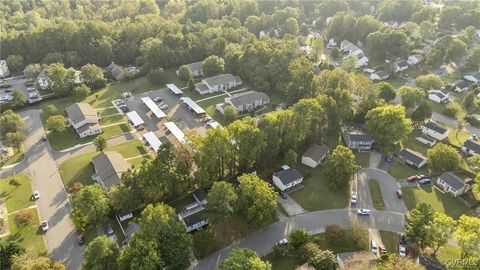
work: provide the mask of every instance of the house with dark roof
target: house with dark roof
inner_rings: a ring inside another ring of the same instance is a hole
[[[400,60],[402,61],[398,61],[394,63],[394,71],[398,73],[399,72],[406,70],[408,67],[409,66],[407,60]]]
[[[245,91],[247,92],[237,93],[229,97],[225,98],[225,104],[228,104],[234,107],[237,111],[241,113],[247,111],[252,111],[266,104],[270,103],[270,100],[266,93],[262,92],[252,91]]]
[[[455,91],[456,92],[461,93],[465,92],[469,90],[470,82],[469,82],[465,80],[457,80],[453,86],[452,86],[451,90]]]
[[[449,133],[448,129],[441,126],[434,122],[435,121],[430,120],[425,124],[421,127],[421,132],[426,135],[430,136],[440,141],[446,139]]]
[[[104,189],[108,191],[112,187],[120,183],[121,175],[131,169],[131,165],[127,163],[121,154],[117,152],[111,151],[108,151],[101,153],[94,157],[91,162],[94,166],[95,174],[91,176],[94,181],[100,183]]]
[[[213,93],[218,92],[223,92],[238,86],[242,84],[242,80],[237,76],[230,74],[220,74],[215,76],[203,79],[201,83],[197,83],[195,86],[195,90],[201,94]]]
[[[343,128],[342,129],[342,135],[345,141],[347,147],[351,149],[355,149],[361,151],[367,151],[371,150],[374,141],[371,135],[367,133],[360,129],[352,127],[345,127]]]
[[[398,157],[402,160],[407,164],[412,166],[418,169],[422,167],[427,164],[427,158],[421,154],[417,152],[407,148],[405,148],[398,152]]]
[[[358,251],[354,252],[337,253],[336,257],[339,269],[358,270],[370,269],[374,269],[377,262],[378,258],[374,253],[366,251]]]
[[[428,99],[436,103],[448,103],[449,99],[449,93],[446,92],[442,90],[432,90],[428,92]]]
[[[195,202],[186,206],[178,215],[179,220],[185,225],[186,232],[189,233],[199,230],[203,227],[208,225],[208,221],[205,214],[205,208],[201,205]]]
[[[109,75],[114,79],[118,81],[122,80],[125,76],[125,69],[120,65],[114,63],[114,62],[110,62],[112,63],[104,69],[107,73]]]
[[[302,156],[302,164],[309,166],[309,167],[314,168],[321,164],[327,155],[329,153],[330,149],[329,147],[323,144],[320,145],[316,144],[312,144]]]
[[[465,75],[464,78],[466,80],[473,83],[479,83],[480,81],[480,72],[475,72],[477,73],[469,74]]]
[[[193,77],[197,77],[204,76],[203,71],[203,61],[198,61],[200,62],[196,62],[184,65],[187,66],[189,68]],[[178,76],[179,71],[177,70],[176,72]]]
[[[418,141],[422,143],[431,147],[435,145],[437,141],[436,139],[428,135],[421,133],[423,134],[421,134],[415,138]]]
[[[71,126],[75,129],[80,138],[98,134],[102,131],[102,129],[99,123],[99,117],[97,113],[90,104],[86,103],[76,103],[67,107],[66,110],[68,117],[68,121]]]
[[[372,72],[374,73],[370,74],[370,79],[376,81],[381,80],[385,80],[389,78],[389,74],[385,71],[381,70],[380,71]]]
[[[273,182],[278,189],[283,192],[293,188],[299,185],[303,182],[303,175],[297,170],[286,165],[284,165],[281,170],[278,171],[273,174],[272,179]]]
[[[206,190],[202,188],[197,188],[192,194],[193,197],[197,203],[204,206],[207,204],[208,200],[207,201],[208,194]]]
[[[472,138],[468,138],[464,143],[461,149],[464,152],[470,155],[476,155],[480,154],[480,143],[474,139]]]
[[[349,41],[347,40],[343,40],[340,44],[340,51],[349,54],[347,55],[352,55],[356,56],[360,58],[360,57],[364,56],[364,52],[360,48]]]
[[[463,180],[453,173],[451,172],[446,172],[439,176],[437,180],[437,184],[442,187],[445,192],[449,192],[451,194],[456,197],[461,195],[467,192],[470,188],[473,181],[472,179]]]

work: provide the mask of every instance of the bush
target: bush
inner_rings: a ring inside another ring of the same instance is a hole
[[[217,250],[220,249],[221,245],[215,237],[213,233],[208,230],[203,230],[198,232],[193,235],[193,246],[196,254],[199,258],[203,258]]]
[[[152,84],[159,85],[163,84],[167,82],[168,77],[165,71],[161,68],[156,68],[151,70],[150,70],[147,75],[147,78]]]
[[[327,240],[328,241],[332,243],[342,240],[344,238],[345,234],[344,230],[339,225],[335,224],[331,225],[327,225],[325,229],[325,236]]]
[[[333,48],[331,51],[331,56],[336,59],[337,58],[339,57],[339,49],[337,48]]]
[[[460,113],[462,109],[459,104],[453,102],[445,106],[444,111],[443,109],[443,114],[450,117],[455,118],[456,118],[459,113]]]
[[[190,69],[187,65],[183,65],[179,67],[178,77],[183,81],[189,81],[190,78],[192,78],[192,73]]]
[[[34,210],[30,209],[24,209],[20,210],[14,214],[14,223],[19,227],[23,227],[33,222],[34,218]]]
[[[472,116],[466,115],[468,116],[465,116],[464,120],[473,126],[477,126],[476,127],[480,126],[480,120],[473,116]]]
[[[58,110],[56,106],[52,104],[46,106],[46,111],[49,115],[53,115],[57,114]]]

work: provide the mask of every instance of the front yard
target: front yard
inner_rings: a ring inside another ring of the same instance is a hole
[[[7,238],[9,240],[17,242],[28,251],[29,251],[35,255],[39,255],[46,252],[45,242],[43,236],[37,211],[36,209],[29,209],[26,211],[31,211],[34,217],[33,222],[23,227],[18,228],[14,221],[14,214],[9,215],[9,222],[10,234]]]
[[[369,162],[370,164],[370,152],[354,152],[356,161],[359,166],[364,167],[370,167]]]
[[[379,232],[384,246],[389,253],[397,253],[398,251],[398,235],[396,232],[381,230]]]
[[[32,188],[30,183],[30,179],[27,175],[19,174],[0,179],[0,198],[6,199],[6,203],[7,209],[9,213],[34,205],[36,203],[31,199],[32,193]]]
[[[422,168],[418,169],[408,166],[402,162],[395,160],[391,168],[389,173],[395,178],[398,180],[402,180],[412,175],[421,174],[428,174],[429,172],[427,166],[423,166]]]

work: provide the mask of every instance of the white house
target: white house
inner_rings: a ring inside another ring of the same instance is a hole
[[[195,90],[201,94],[213,93],[218,92],[222,92],[238,86],[242,84],[242,80],[237,76],[230,74],[221,74],[215,76],[203,79],[201,83],[197,83],[195,86]]]
[[[407,148],[405,148],[398,152],[398,157],[402,160],[407,164],[416,167],[417,169],[422,167],[427,164],[427,158],[421,154],[417,152]]]
[[[208,220],[204,214],[206,209],[201,205],[195,202],[186,206],[181,213],[177,214],[179,219],[185,226],[186,232],[190,233],[200,229],[208,224]]]
[[[0,60],[0,78],[3,78],[9,76],[10,74],[6,60]]]
[[[251,111],[266,104],[270,103],[269,97],[264,92],[250,91],[238,93],[232,96],[224,99],[225,103],[234,107],[239,112]]]
[[[364,55],[364,53],[360,48],[349,41],[347,40],[343,40],[340,45],[340,51],[341,51],[348,54],[349,55],[354,55],[360,57]]]
[[[367,151],[371,150],[374,141],[371,135],[367,133],[366,134],[363,130],[352,127],[346,127],[342,128],[342,135],[345,141],[347,147],[351,149],[355,149],[359,151]]]
[[[368,66],[369,59],[367,58],[369,57],[364,56],[362,57],[356,61],[355,66],[356,69],[362,68],[363,67]]]
[[[436,139],[428,135],[424,134],[421,134],[415,138],[418,141],[422,143],[431,147],[435,145],[437,141]]]
[[[469,190],[471,186],[469,184],[473,181],[470,179],[464,180],[459,178],[458,176],[453,173],[449,172],[446,172],[439,176],[437,180],[437,184],[442,187],[445,191],[450,193],[454,196],[456,197],[463,194]]]
[[[67,107],[66,110],[68,117],[68,121],[71,126],[75,129],[80,138],[98,134],[102,131],[102,129],[99,123],[99,118],[97,113],[90,104],[84,103],[76,103]]]
[[[432,90],[428,92],[428,99],[436,103],[448,103],[449,99],[449,93],[445,92],[441,90]]]
[[[326,157],[330,150],[331,149],[327,146],[323,144],[320,145],[316,144],[312,144],[308,149],[302,156],[302,164],[306,165],[312,168],[316,167],[323,162],[324,158]]]
[[[465,92],[469,90],[469,87],[470,83],[468,81],[464,80],[458,80],[460,81],[456,81],[454,85],[453,85],[451,90],[455,91],[456,92],[461,93]]]
[[[480,81],[480,72],[476,72],[478,73],[469,74],[464,76],[464,79],[473,83],[479,83]]]
[[[37,77],[37,82],[40,88],[40,89],[45,90],[48,88],[48,83],[47,70],[45,69],[43,69],[39,74]]]
[[[470,155],[476,155],[480,154],[480,143],[472,138],[468,138],[464,143],[461,149],[464,152]]]
[[[370,75],[370,79],[375,81],[376,80],[385,80],[389,78],[389,74],[385,71],[381,70],[379,71],[377,71],[371,74]]]
[[[394,71],[398,73],[399,72],[401,72],[407,69],[408,67],[408,65],[407,60],[400,60],[402,61],[398,61],[394,63]]]
[[[191,72],[193,77],[195,77],[204,76],[203,71],[203,62],[201,61],[197,62],[196,62],[184,65],[187,66],[190,70]],[[176,72],[178,76],[179,71],[177,70]]]
[[[421,127],[421,132],[424,134],[434,138],[439,141],[443,140],[448,136],[449,132],[449,130],[445,128],[430,120],[426,124]]]
[[[274,173],[272,177],[272,180],[275,185],[279,190],[283,192],[293,188],[294,187],[300,185],[303,181],[303,177],[301,173],[297,170],[286,165],[284,165],[281,170]]]
[[[420,54],[416,54],[414,55],[410,55],[407,60],[407,63],[410,65],[416,65],[420,63],[424,60],[424,57]]]

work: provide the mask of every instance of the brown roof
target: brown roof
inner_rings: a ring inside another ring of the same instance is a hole
[[[323,144],[320,145],[316,144],[312,144],[309,148],[303,155],[305,157],[309,157],[313,159],[314,161],[319,162],[330,150],[331,149],[327,146]]]
[[[95,168],[96,174],[99,177],[106,189],[109,189],[113,186],[120,183],[121,174],[129,170],[131,166],[128,164],[120,153],[111,151],[105,151],[107,152],[101,153],[93,158],[92,162]]]
[[[86,119],[98,119],[97,113],[90,104],[84,103],[76,103],[67,107],[66,109],[68,116],[70,119],[74,124],[75,125],[80,122]]]

